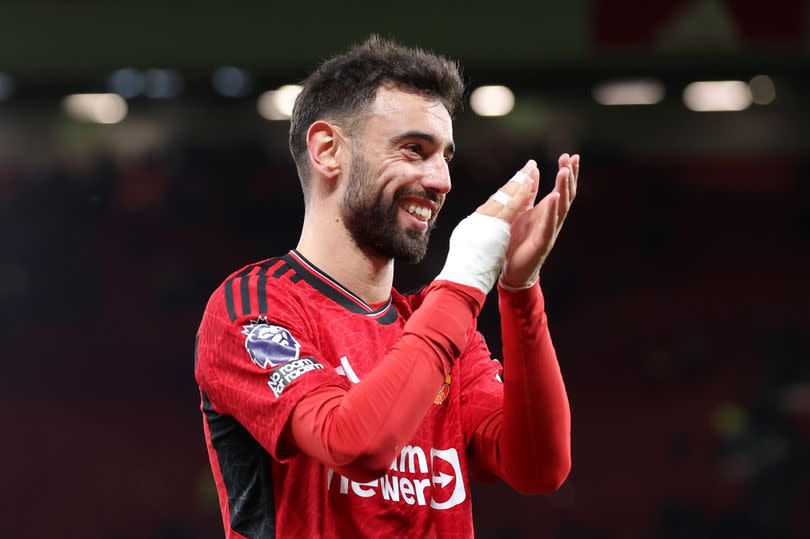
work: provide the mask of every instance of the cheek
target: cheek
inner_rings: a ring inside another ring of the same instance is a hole
[[[420,179],[425,173],[423,164],[418,167],[410,163],[404,162],[390,168],[384,177],[384,190],[392,195],[403,189],[409,189],[418,188],[418,184]]]

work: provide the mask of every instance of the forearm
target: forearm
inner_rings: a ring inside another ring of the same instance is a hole
[[[431,406],[452,364],[466,346],[467,330],[483,304],[484,294],[478,290],[444,281],[436,281],[430,288],[423,303],[405,325],[402,337],[376,368],[363,380],[349,390],[339,386],[328,386],[313,392],[298,403],[291,419],[290,436],[294,444],[304,452],[355,480],[368,481],[384,473],[403,445],[411,438]]]
[[[510,292],[499,289],[499,304],[502,331],[504,366],[504,400],[502,426],[498,442],[500,458],[498,459],[499,475],[514,487],[523,491],[546,491],[556,489],[566,477],[570,469],[570,411],[565,388],[548,328],[543,297],[538,284],[526,290]]]

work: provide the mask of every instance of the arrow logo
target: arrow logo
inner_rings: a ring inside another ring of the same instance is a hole
[[[446,474],[442,472],[439,472],[439,476],[433,476],[432,481],[434,485],[439,484],[440,487],[443,488],[453,479],[453,476]]]

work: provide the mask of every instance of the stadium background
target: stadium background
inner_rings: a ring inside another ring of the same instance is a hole
[[[467,105],[457,118],[454,187],[423,265],[398,267],[397,286],[407,290],[438,273],[452,226],[529,157],[538,158],[547,191],[558,153],[572,150],[584,155],[579,196],[543,276],[552,329],[572,404],[574,471],[558,493],[520,497],[502,485],[474,485],[475,528],[481,538],[797,538],[810,536],[810,165],[809,4],[802,0],[743,1],[701,0],[575,0],[559,3],[314,3],[280,6],[270,2],[37,1],[5,0],[0,5],[0,446],[0,538],[168,539],[221,537],[221,523],[205,452],[192,367],[193,336],[207,297],[226,274],[245,263],[284,252],[297,242],[303,202],[286,144],[287,122],[260,117],[256,104],[262,93],[300,80],[320,60],[375,31],[461,60],[470,89],[486,84],[507,85],[515,94],[514,110],[502,117],[480,117]],[[750,80],[767,74],[764,102],[736,112],[693,112],[681,100],[685,86],[697,80]],[[107,125],[79,120],[64,104],[68,94],[117,90],[128,95],[123,121]],[[649,106],[605,106],[594,101],[595,85],[640,77],[659,82],[664,98]],[[490,302],[481,320],[494,351],[499,349],[496,307]],[[230,65],[230,86],[212,85],[212,73]]]

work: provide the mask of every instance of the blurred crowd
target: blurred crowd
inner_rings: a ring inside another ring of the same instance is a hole
[[[583,154],[581,190],[553,254],[541,275],[553,335],[571,401],[573,424],[573,472],[563,488],[549,496],[519,496],[502,485],[475,484],[473,496],[477,535],[483,538],[798,538],[810,535],[810,306],[810,161],[799,155],[622,156],[598,144],[569,149]],[[102,150],[35,169],[14,160],[0,161],[0,419],[7,427],[0,453],[6,465],[0,497],[0,539],[79,537],[90,539],[221,538],[221,522],[205,450],[192,358],[195,331],[208,296],[229,273],[250,262],[282,254],[297,244],[304,204],[291,158],[270,153],[262,143],[231,143],[175,143],[136,158],[122,159]],[[540,160],[544,191],[550,190],[556,156],[542,146],[526,147],[500,137],[480,142],[488,151],[460,151],[451,171],[454,184],[424,263],[399,267],[396,284],[403,291],[427,282],[440,270],[451,228],[529,157]],[[500,349],[497,306],[491,297],[481,319],[482,330],[495,354]]]

